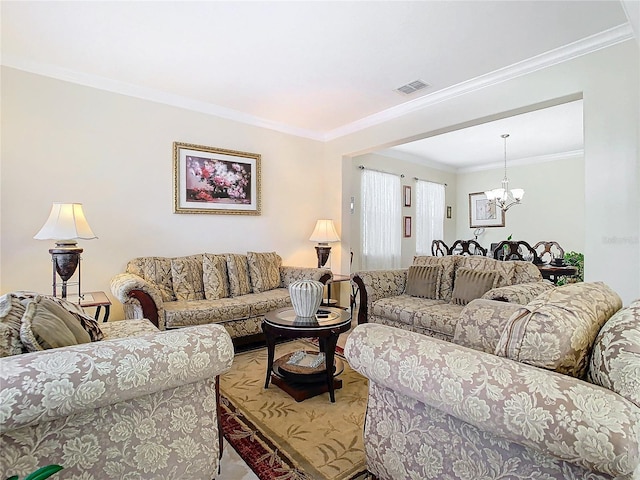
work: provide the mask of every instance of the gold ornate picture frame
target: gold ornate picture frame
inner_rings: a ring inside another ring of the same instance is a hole
[[[261,158],[260,154],[229,150],[185,143],[173,142],[174,160],[174,213],[189,213],[251,215],[261,215]]]

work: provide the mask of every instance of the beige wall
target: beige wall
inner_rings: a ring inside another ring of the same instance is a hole
[[[585,228],[584,245],[586,281],[604,281],[620,294],[625,304],[640,296],[640,216],[638,139],[639,135],[639,50],[636,41],[628,41],[621,44],[488,87],[416,110],[403,116],[331,141],[326,146],[330,169],[342,170],[345,181],[342,186],[346,198],[351,180],[346,163],[349,157],[385,148],[460,124],[564,97],[582,95],[584,107]],[[348,210],[344,202],[335,204],[335,215],[341,214],[348,221]],[[344,236],[343,253],[355,239]]]
[[[2,67],[1,221],[0,292],[22,289],[50,292],[51,281],[51,258],[48,252],[54,242],[32,239],[45,221],[53,201],[83,202],[86,216],[98,239],[78,242],[84,249],[82,267],[83,290],[109,290],[109,279],[124,270],[126,262],[133,257],[151,255],[174,256],[205,252],[277,251],[289,265],[316,266],[316,257],[312,242],[308,240],[317,219],[328,215],[324,195],[323,147],[321,143],[163,105],[72,84]],[[263,212],[261,216],[191,215],[173,213],[172,144],[178,141],[262,154],[262,196]],[[121,306],[116,302],[111,317],[121,318]]]
[[[486,248],[490,247],[491,243],[503,241],[511,234],[514,240],[525,240],[533,246],[537,241],[557,241],[567,251],[584,252],[585,240],[585,194],[584,159],[580,157],[563,159],[542,163],[508,167],[508,175],[512,188],[524,188],[525,194],[522,204],[511,207],[505,214],[505,227],[496,227],[486,228],[484,234],[477,239]],[[473,229],[469,227],[469,215],[468,194],[498,187],[503,176],[503,169],[489,170],[458,174],[457,179],[458,184],[456,229],[458,237],[464,239],[473,238]]]

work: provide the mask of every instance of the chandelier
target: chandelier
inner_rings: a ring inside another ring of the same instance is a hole
[[[509,181],[507,177],[507,164],[506,141],[510,134],[504,134],[500,136],[504,139],[504,177],[501,183],[501,188],[499,188],[484,192],[488,200],[494,204],[505,212],[512,206],[520,203],[524,195],[524,190],[519,188],[515,189],[509,189]]]

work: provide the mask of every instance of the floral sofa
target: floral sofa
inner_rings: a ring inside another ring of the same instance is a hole
[[[262,334],[261,325],[265,312],[291,305],[287,287],[294,281],[301,279],[312,279],[325,283],[332,278],[331,270],[327,269],[282,266],[281,258],[274,252],[249,252],[245,254],[200,254],[177,258],[155,257],[139,257],[128,262],[125,273],[118,274],[111,281],[111,291],[123,305],[126,318],[148,318],[162,330],[217,322],[225,327],[234,341],[248,342]]]
[[[446,340],[452,340],[458,321],[468,301],[456,301],[457,286],[462,285],[462,281],[457,281],[464,273],[471,283],[480,281],[472,276],[484,276],[484,281],[489,280],[486,288],[474,292],[479,298],[497,300],[520,304],[525,304],[539,294],[552,288],[552,284],[543,280],[538,268],[530,262],[520,261],[499,261],[488,257],[451,255],[443,257],[425,256],[415,256],[413,266],[408,269],[362,271],[352,274],[352,282],[357,286],[359,297],[358,323],[379,323],[432,336]],[[415,266],[424,266],[433,272],[433,294],[426,297],[413,294],[408,290],[410,273]]]
[[[52,319],[38,310],[41,300],[34,293],[14,292],[0,297],[0,355],[0,438],[0,478],[18,475],[22,478],[42,466],[55,463],[65,467],[56,477],[74,480],[95,479],[135,479],[182,478],[210,480],[217,475],[222,442],[217,413],[217,378],[232,366],[233,348],[230,337],[222,326],[210,325],[160,333],[146,318],[98,324],[77,306],[60,300],[56,301],[81,322],[90,339],[56,348],[39,349],[48,341],[48,333],[42,331]],[[37,304],[35,309],[26,305],[32,300]]]
[[[476,311],[479,326],[505,322],[501,335],[494,337],[492,352],[487,344],[478,349],[379,324],[365,324],[357,326],[346,341],[345,354],[350,366],[369,378],[369,396],[364,431],[365,449],[369,471],[381,480],[414,478],[466,480],[480,478],[538,479],[640,479],[640,299],[622,310],[620,298],[603,284],[578,283],[559,287],[544,293],[526,306],[479,300],[484,306]]]

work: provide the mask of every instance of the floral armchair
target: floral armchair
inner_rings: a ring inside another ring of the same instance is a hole
[[[126,320],[102,325],[135,325],[128,333],[147,331],[144,335],[81,344],[0,358],[0,478],[26,474],[44,465],[56,463],[65,467],[59,476],[70,480],[187,478],[211,480],[217,475],[221,448],[217,410],[217,377],[229,369],[233,359],[233,349],[230,337],[221,325],[210,325],[160,332],[146,320]]]
[[[350,335],[344,351],[350,366],[369,378],[369,396],[364,431],[365,449],[369,471],[381,480],[414,478],[466,480],[480,478],[538,479],[639,479],[640,475],[640,304],[640,300],[610,317],[595,338],[586,374],[578,377],[560,373],[502,356],[379,324],[360,324]]]

